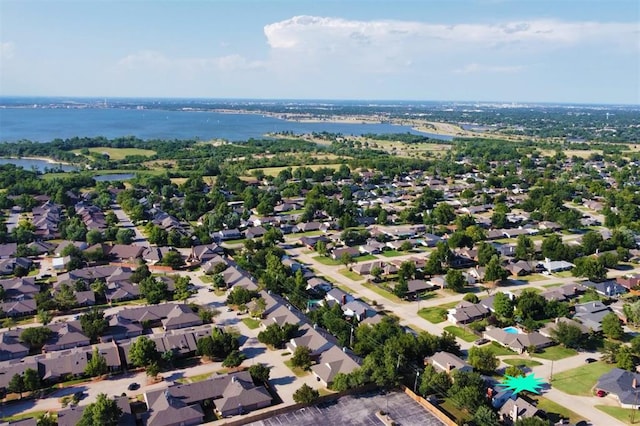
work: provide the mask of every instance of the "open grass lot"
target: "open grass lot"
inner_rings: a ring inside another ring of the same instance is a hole
[[[452,145],[432,143],[417,143],[407,144],[402,142],[370,139],[366,139],[371,147],[383,150],[401,157],[421,157],[425,153],[429,153],[435,155],[441,155],[447,152],[451,147]]]
[[[592,389],[600,376],[610,371],[615,365],[609,365],[603,362],[594,362],[596,363],[586,364],[576,368],[559,373],[553,375],[552,386],[568,394],[573,395],[589,396],[592,395]]]
[[[340,269],[338,272],[342,275],[348,278],[353,281],[360,281],[364,280],[364,278],[354,272],[347,269]]]
[[[430,322],[435,324],[440,323],[446,321],[447,311],[455,306],[459,302],[453,302],[445,304],[436,306],[435,307],[423,308],[418,311],[418,315],[423,318]]]
[[[548,347],[542,351],[531,355],[536,358],[540,358],[554,361],[566,358],[577,354],[577,351],[573,349],[563,347],[559,345]]]
[[[319,256],[314,256],[313,259],[314,260],[321,264],[329,266],[337,266],[342,264],[343,263],[339,260],[335,260],[331,258],[326,256],[318,255]]]
[[[389,258],[401,256],[409,254],[410,252],[394,250],[386,250],[381,253],[382,256],[385,257]]]
[[[576,423],[583,420],[588,420],[573,411],[546,398],[541,396],[536,396],[532,399],[534,399],[538,401],[537,407],[547,413],[549,419],[553,421],[555,424],[562,419],[569,419],[572,423]]]
[[[375,284],[370,283],[366,282],[361,285],[373,291],[379,295],[387,299],[397,303],[404,303],[405,301],[401,299],[392,293],[381,287]]]
[[[504,359],[503,362],[509,365],[516,366],[521,367],[519,366],[530,368],[542,365],[540,362],[533,360],[517,358],[514,358],[510,359]]]
[[[505,347],[501,345],[496,342],[491,342],[490,345],[486,346],[486,348],[490,349],[492,353],[496,356],[498,356],[515,355],[516,353],[510,349]]]
[[[128,156],[143,156],[147,157],[155,155],[157,151],[143,149],[133,148],[122,148],[100,147],[87,148],[90,152],[99,154],[106,153],[113,160],[121,160]],[[80,155],[81,149],[71,151]]]
[[[276,176],[283,170],[285,170],[290,167],[292,171],[298,168],[304,166],[292,166],[288,167],[284,166],[282,167],[273,167],[250,169],[246,171],[247,175],[252,175],[252,171],[257,170],[261,170],[267,176]],[[314,164],[312,165],[306,165],[303,167],[307,167],[313,170],[317,170],[323,168],[328,168],[336,170],[340,167],[341,164]]]
[[[256,319],[252,318],[243,318],[242,321],[249,329],[257,329],[260,325],[260,321]]]
[[[474,334],[467,331],[459,327],[455,326],[447,326],[443,329],[449,332],[455,336],[467,342],[472,342],[478,339],[479,337]]]
[[[640,422],[640,412],[637,410],[627,409],[616,406],[599,405],[595,405],[595,408],[607,414],[628,425],[639,424]],[[632,415],[634,420],[632,423]]]

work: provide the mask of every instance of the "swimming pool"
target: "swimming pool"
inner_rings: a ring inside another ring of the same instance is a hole
[[[504,331],[510,334],[519,334],[520,332],[518,328],[510,326],[511,327],[507,327],[503,328]]]

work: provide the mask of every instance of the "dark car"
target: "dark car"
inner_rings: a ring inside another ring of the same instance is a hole
[[[134,390],[136,390],[140,388],[140,385],[137,383],[134,382],[129,384],[127,389],[131,391]]]
[[[593,358],[586,358],[584,362],[588,364],[596,362],[597,360]]]
[[[87,393],[82,391],[79,391],[74,393],[73,398],[78,401],[83,399],[83,398],[87,396]]]
[[[477,340],[473,343],[476,345],[481,345],[485,344],[489,342],[489,340],[485,338],[482,338]]]
[[[601,390],[597,390],[596,394],[597,395],[595,396],[602,397],[606,396],[606,392],[605,391],[600,389]]]

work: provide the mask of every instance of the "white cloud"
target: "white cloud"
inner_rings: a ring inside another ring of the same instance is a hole
[[[525,69],[525,67],[520,65],[514,66],[506,66],[486,65],[475,63],[470,63],[461,68],[455,69],[454,72],[460,74],[485,73],[515,73],[521,71]]]
[[[14,43],[10,42],[0,42],[0,59],[5,60],[7,60],[13,58],[15,51],[15,47]]]
[[[194,57],[178,58],[170,58],[161,52],[148,50],[130,54],[120,59],[117,64],[117,68],[123,70],[132,70],[151,69],[194,72],[197,71],[225,71],[230,72],[256,69],[265,66],[261,61],[251,61],[240,55],[236,54],[209,58],[205,57],[201,58]]]

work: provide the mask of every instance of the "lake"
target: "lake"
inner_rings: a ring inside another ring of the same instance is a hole
[[[31,170],[34,169],[43,172],[47,170],[61,170],[66,172],[78,170],[78,168],[72,165],[58,163],[54,163],[39,159],[16,159],[0,158],[0,165],[9,164],[14,164],[27,170]]]
[[[98,175],[94,177],[95,182],[96,181],[104,181],[108,182],[119,181],[123,181],[132,179],[136,176],[135,175],[131,173],[120,173],[116,174],[112,174]]]
[[[169,110],[110,108],[105,109],[93,108],[0,108],[0,142],[15,142],[24,139],[39,142],[48,142],[57,138],[88,137],[103,136],[109,138],[115,138],[125,136],[135,136],[142,139],[194,139],[207,140],[220,138],[231,141],[243,141],[253,138],[259,139],[268,133],[290,131],[296,134],[319,132],[340,133],[344,135],[359,135],[367,133],[404,133],[408,132],[442,140],[452,140],[451,136],[433,134],[415,131],[410,127],[387,124],[337,123],[324,122],[316,123],[291,122],[259,114],[246,114]]]

